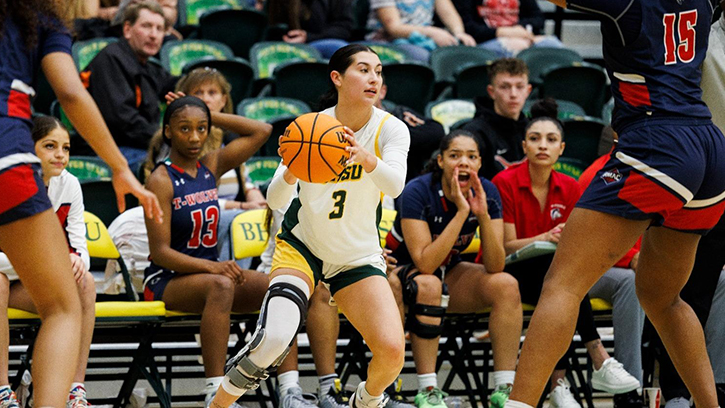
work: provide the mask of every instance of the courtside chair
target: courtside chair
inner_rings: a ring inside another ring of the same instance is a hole
[[[256,43],[263,40],[266,37],[268,18],[266,14],[255,10],[243,9],[226,9],[222,10],[215,10],[206,12],[200,17],[198,33],[200,39],[207,40],[211,40],[221,42],[229,46],[237,57],[248,58],[251,47]]]
[[[602,131],[605,126],[604,122],[597,118],[585,116],[583,117],[574,117],[564,121],[564,139],[567,144],[562,157],[577,159],[589,166],[592,162],[598,158],[598,149]]]
[[[72,56],[77,68],[79,72],[83,71],[99,52],[108,45],[119,40],[113,37],[109,38],[97,38],[84,41],[78,41],[73,43],[72,48]]]
[[[483,64],[469,65],[463,66],[454,73],[455,81],[455,96],[459,99],[473,99],[480,96],[488,96],[487,87],[489,84],[489,76],[488,72],[490,64],[484,62]]]
[[[254,73],[250,64],[245,59],[235,58],[226,60],[212,59],[203,59],[184,65],[183,72],[187,73],[196,68],[205,68],[214,69],[223,74],[231,86],[231,96],[233,105],[250,96],[254,79]]]
[[[434,89],[434,82],[435,76],[433,70],[426,65],[419,63],[409,62],[407,63],[392,63],[385,66],[384,69],[385,81],[388,87],[386,99],[400,105],[408,107],[417,112],[424,112],[427,104],[432,100]]]
[[[329,76],[327,64],[320,62],[296,61],[282,64],[276,67],[274,71],[274,95],[280,97],[293,98],[301,100],[313,108],[319,103],[320,97],[332,87]]]
[[[179,41],[171,41],[164,44],[161,49],[161,63],[164,68],[173,75],[177,76],[181,75],[184,66],[188,64],[204,58],[210,59],[225,60],[232,59],[234,55],[233,51],[227,45],[215,41],[187,39]]]
[[[362,44],[367,46],[374,50],[384,67],[391,63],[403,63],[413,61],[407,50],[394,44],[373,42],[362,42]]]
[[[263,253],[266,248],[269,237],[265,220],[267,210],[263,209],[255,209],[246,211],[236,216],[232,222],[231,226],[232,252],[232,258],[236,260],[253,257],[258,257]]]
[[[540,97],[551,97],[558,100],[565,100],[574,102],[581,106],[589,116],[600,117],[607,97],[608,79],[603,68],[594,64],[578,62],[571,65],[558,67],[544,73],[543,82],[539,88]]]
[[[457,46],[447,46],[445,47],[439,47],[432,51],[429,59],[429,63],[435,74],[436,87],[435,94],[438,95],[446,89],[451,88],[455,82],[454,73],[462,67],[470,65],[489,65],[499,57],[493,52],[479,47]]]
[[[529,81],[536,86],[540,85],[543,81],[543,76],[542,74],[554,68],[562,66],[569,66],[576,62],[583,62],[583,58],[575,50],[564,48],[536,47],[530,47],[517,54],[517,58],[521,59],[526,63],[529,70]]]
[[[476,110],[475,104],[471,100],[453,99],[448,99],[440,101],[434,101],[429,103],[426,108],[425,115],[443,125],[445,132],[448,133],[454,124],[462,120],[469,120],[474,117]]]
[[[216,9],[231,9],[242,8],[242,4],[241,0],[179,0],[178,5],[179,14],[178,19],[180,26],[195,26],[199,24],[200,18],[205,12]]]

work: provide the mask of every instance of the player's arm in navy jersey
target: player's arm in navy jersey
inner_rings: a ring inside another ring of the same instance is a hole
[[[641,15],[640,0],[548,0],[560,7],[583,12],[599,16],[603,24],[607,24],[614,25],[620,34],[620,38],[623,46],[636,39],[639,34],[641,25]]]
[[[159,167],[149,177],[146,183],[148,189],[156,194],[160,202],[162,210],[169,216],[164,217],[161,224],[146,222],[150,254],[150,256],[154,263],[177,273],[212,273],[225,275],[234,281],[238,281],[242,275],[241,269],[233,261],[217,262],[201,258],[190,256],[176,250],[171,247],[172,210],[171,205],[174,192],[172,182],[165,168]]]
[[[238,167],[256,153],[267,140],[272,130],[272,126],[263,122],[246,118],[238,115],[215,112],[212,112],[212,124],[237,134],[241,136],[219,150],[209,153],[200,159],[214,174],[218,182],[222,175],[228,171]]]

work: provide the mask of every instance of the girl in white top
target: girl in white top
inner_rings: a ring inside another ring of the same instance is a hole
[[[307,302],[318,281],[322,280],[347,318],[362,335],[374,355],[369,365],[367,381],[359,384],[352,403],[356,407],[383,407],[386,402],[383,397],[383,390],[397,378],[404,361],[404,333],[394,298],[386,278],[386,266],[379,240],[377,226],[381,212],[382,193],[396,198],[403,190],[410,136],[405,124],[385,112],[373,107],[382,85],[382,65],[377,55],[366,45],[352,44],[338,50],[332,57],[329,64],[330,77],[336,91],[336,105],[322,112],[336,118],[343,124],[348,135],[350,159],[346,168],[337,180],[323,184],[314,184],[300,181],[282,164],[268,188],[268,205],[273,210],[286,205],[297,188],[300,196],[293,200],[277,237],[272,264],[270,286],[261,311],[258,328],[249,345],[229,361],[227,375],[211,406],[227,407],[247,390],[253,389],[268,375],[267,367],[279,365],[303,322],[307,309]]]
[[[68,398],[68,408],[78,408],[88,406],[83,382],[91,344],[95,320],[95,303],[96,295],[94,278],[88,271],[90,264],[86,240],[86,229],[83,215],[84,211],[83,198],[79,181],[64,168],[68,165],[70,146],[70,137],[64,125],[54,117],[44,116],[35,119],[32,137],[35,144],[35,153],[41,161],[42,178],[55,213],[58,217],[66,237],[73,274],[80,297],[82,310],[81,325],[77,329],[81,335],[81,351]],[[7,316],[4,311],[9,307],[36,313],[38,312],[27,290],[19,280],[14,268],[4,253],[0,253],[0,311]],[[0,388],[8,384],[8,321],[6,317],[0,319]]]

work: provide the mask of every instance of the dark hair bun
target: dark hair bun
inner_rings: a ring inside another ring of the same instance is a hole
[[[558,117],[558,103],[552,98],[548,97],[543,99],[537,100],[531,107],[531,119],[544,118],[551,118],[557,121]]]

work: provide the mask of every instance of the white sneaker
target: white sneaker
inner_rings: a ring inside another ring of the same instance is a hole
[[[593,371],[592,380],[592,385],[594,389],[607,392],[614,394],[620,394],[629,392],[640,388],[640,382],[623,368],[622,364],[612,357],[605,361],[600,369]]]
[[[570,390],[570,388],[566,381],[562,379],[558,379],[558,386],[553,389],[550,394],[549,404],[550,408],[582,408],[576,400]]]
[[[690,400],[682,397],[676,397],[669,400],[666,403],[665,408],[690,408],[691,404],[690,405]]]

